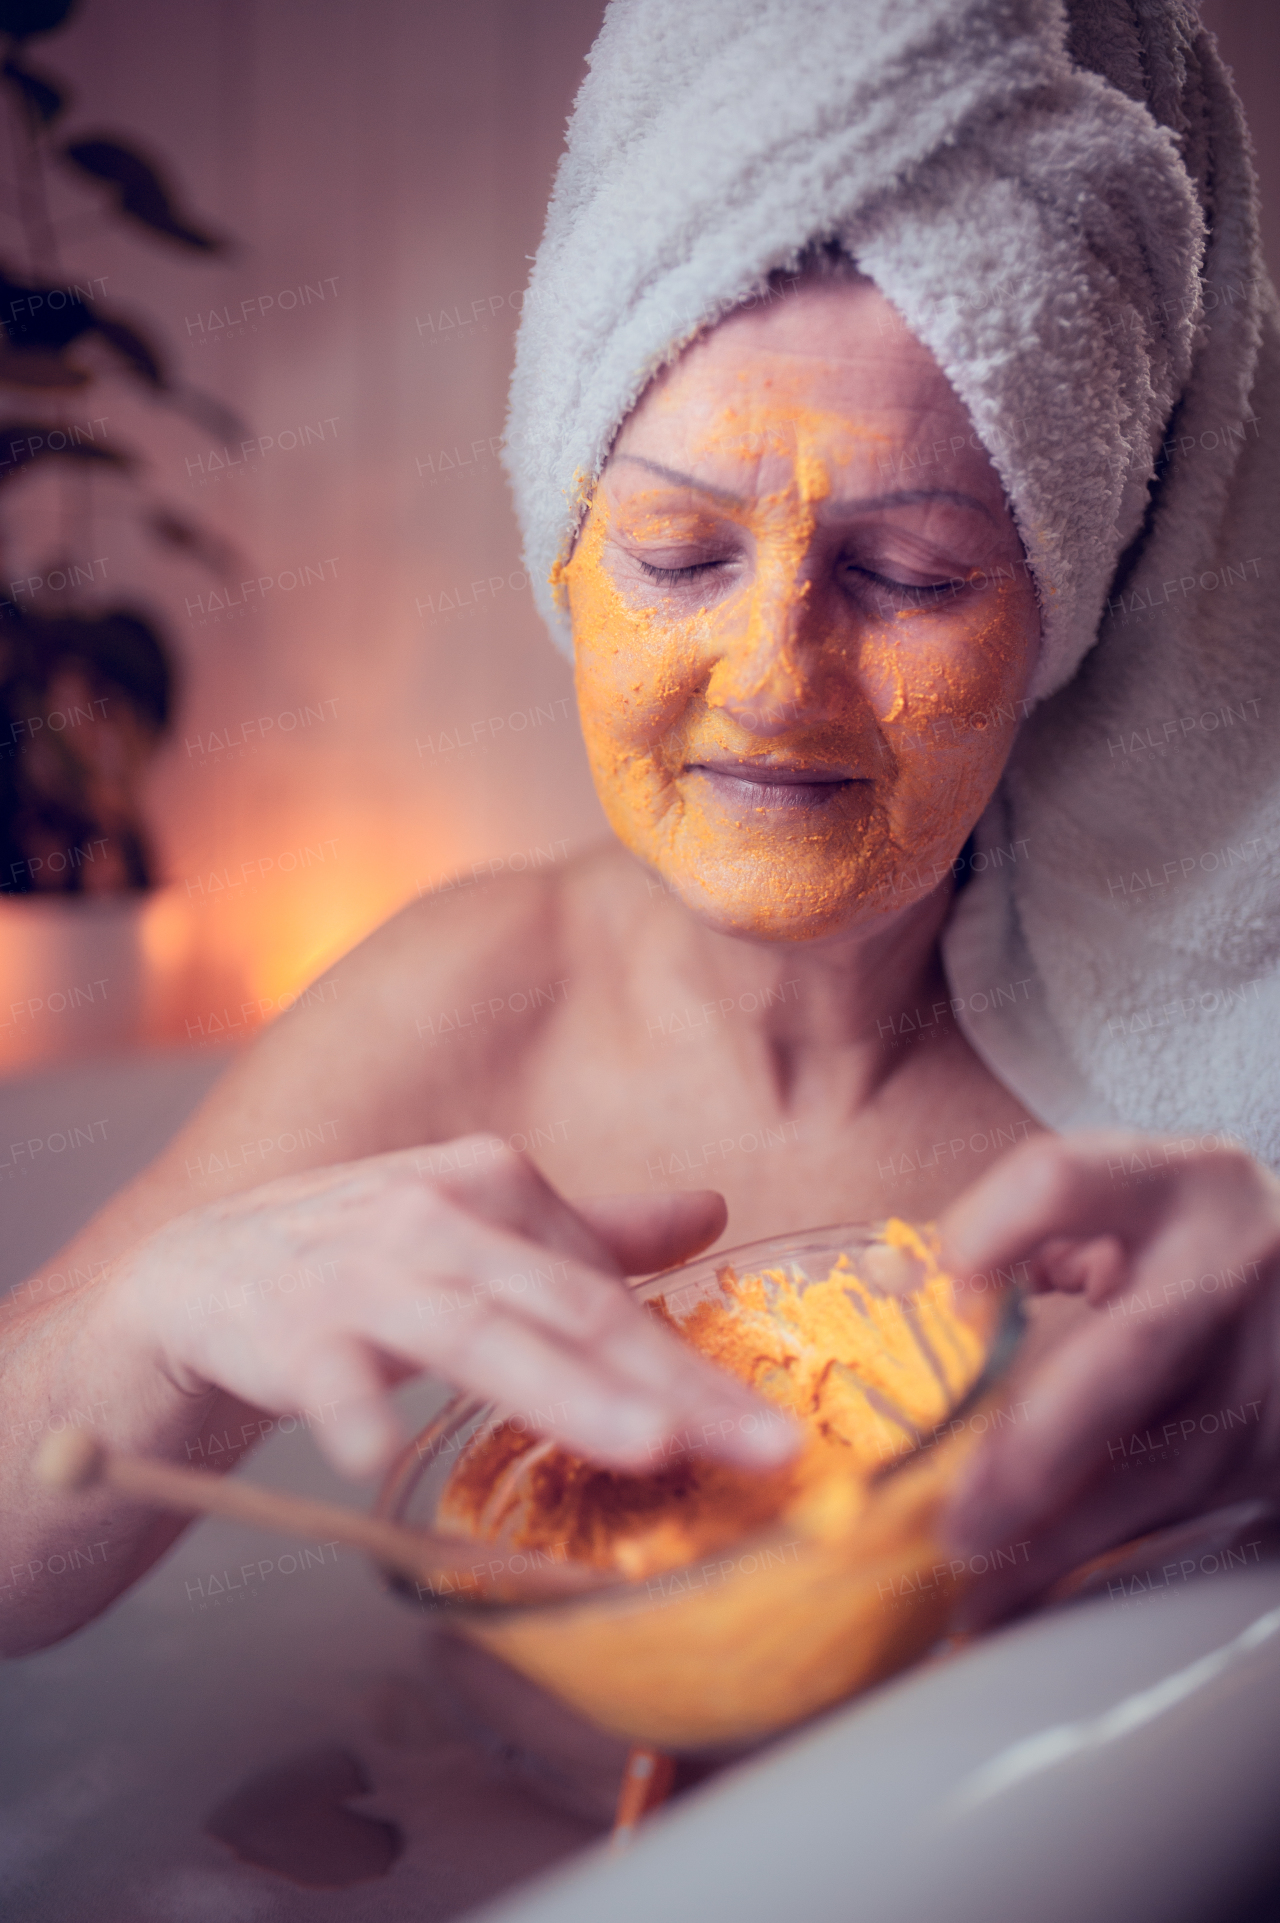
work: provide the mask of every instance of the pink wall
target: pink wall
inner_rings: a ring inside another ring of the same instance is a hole
[[[150,454],[149,492],[203,518],[243,556],[227,582],[139,543],[126,490],[103,486],[86,556],[117,592],[143,599],[162,617],[186,664],[179,724],[153,770],[150,810],[170,888],[164,913],[150,916],[149,945],[179,951],[193,939],[205,978],[192,1003],[279,996],[415,892],[472,863],[562,856],[601,828],[572,709],[570,673],[546,640],[520,573],[517,533],[496,454],[519,304],[569,110],[602,9],[599,0],[423,6],[414,0],[233,0],[176,8],[164,0],[86,0],[69,29],[31,48],[31,60],[73,81],[77,97],[67,132],[114,131],[170,158],[192,212],[242,238],[235,259],[208,264],[117,228],[70,242],[65,259],[77,284],[105,276],[105,298],[162,328],[187,379],[228,402],[271,447],[250,454],[138,400],[124,382],[93,391],[115,439]],[[61,552],[37,478],[22,482],[21,538],[3,560],[7,580],[38,577]],[[55,211],[81,228],[93,196],[68,181]]]
[[[497,453],[519,296],[538,237],[563,125],[602,9],[601,0],[429,0],[203,0],[86,0],[69,30],[32,48],[32,59],[73,81],[78,96],[67,131],[115,131],[171,159],[192,212],[242,239],[234,259],[207,265],[116,228],[85,232],[90,195],[70,180],[55,195],[74,280],[104,279],[106,300],[161,326],[184,374],[244,417],[252,454],[143,403],[120,381],[93,393],[114,438],[149,454],[149,494],[206,519],[242,556],[225,581],[141,545],[125,490],[101,487],[81,558],[53,538],[44,477],[17,483],[16,538],[1,559],[6,580],[32,580],[59,557],[92,563],[115,591],[151,605],[177,641],[186,677],[178,724],[150,779],[150,811],[169,888],[142,916],[143,948],[177,988],[145,1017],[152,1031],[199,1032],[250,1000],[262,1015],[402,901],[473,865],[558,860],[602,829],[573,713],[570,676],[534,617]],[[1280,168],[1271,94],[1280,16],[1267,0],[1215,0],[1206,8],[1254,106],[1260,157],[1271,178]],[[5,903],[6,926],[23,929],[34,911]],[[58,1053],[69,1024],[25,1052]],[[45,946],[35,980],[58,974]]]
[[[1275,111],[1276,88],[1280,80],[1280,9],[1275,0],[1201,0],[1200,17],[1217,37],[1220,50],[1233,72],[1251,129],[1262,190],[1263,232],[1265,251],[1273,278],[1280,278],[1280,122]]]

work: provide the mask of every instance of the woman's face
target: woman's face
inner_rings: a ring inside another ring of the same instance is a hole
[[[938,887],[994,789],[1008,755],[1038,642],[1038,612],[1021,545],[993,466],[938,365],[870,282],[814,284],[723,322],[651,385],[622,429],[563,577],[572,618],[579,702],[594,778],[613,829],[703,919],[725,932],[771,940],[838,936],[899,912]]]

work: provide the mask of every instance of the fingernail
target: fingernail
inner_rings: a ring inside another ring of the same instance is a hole
[[[670,1412],[647,1400],[640,1398],[617,1396],[610,1399],[602,1420],[614,1433],[616,1439],[627,1444],[656,1442],[669,1433],[672,1426]]]
[[[373,1474],[384,1466],[398,1439],[394,1430],[384,1417],[372,1411],[366,1414],[350,1414],[339,1419],[331,1437],[332,1451],[346,1474],[358,1478]]]
[[[777,1410],[765,1408],[736,1412],[731,1433],[722,1437],[725,1450],[744,1463],[761,1466],[778,1466],[793,1458],[803,1444],[803,1432],[797,1424]]]

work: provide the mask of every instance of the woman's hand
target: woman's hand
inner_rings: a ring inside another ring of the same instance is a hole
[[[651,1467],[664,1437],[691,1431],[713,1452],[745,1464],[777,1463],[794,1448],[794,1430],[737,1381],[703,1361],[630,1298],[620,1278],[661,1269],[705,1247],[724,1228],[724,1201],[712,1192],[609,1198],[568,1205],[524,1158],[481,1135],[388,1154],[271,1183],[183,1214],[153,1235],[122,1264],[111,1292],[115,1326],[178,1387],[198,1398],[212,1386],[272,1414],[323,1408],[315,1439],[338,1468],[357,1477],[384,1467],[401,1438],[387,1388],[417,1370],[431,1370],[554,1433],[559,1440],[616,1468]]]
[[[1280,1182],[1237,1148],[1108,1132],[1040,1137],[1013,1152],[948,1210],[941,1223],[945,1263],[960,1277],[1014,1270],[1034,1289],[1064,1291],[1082,1298],[1077,1323],[1012,1392],[1026,1417],[994,1433],[969,1466],[944,1526],[956,1552],[967,1555],[1025,1543],[1014,1567],[986,1580],[972,1602],[971,1627],[997,1619],[1091,1555],[1158,1526],[1245,1496],[1280,1496]]]

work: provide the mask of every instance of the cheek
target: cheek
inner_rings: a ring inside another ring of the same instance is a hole
[[[1013,744],[1039,623],[1034,602],[1024,591],[1009,591],[967,617],[945,626],[936,617],[900,616],[896,632],[864,651],[861,680],[899,767],[894,807],[917,815],[940,811],[950,820],[980,804],[994,785]]]
[[[671,738],[698,683],[702,620],[676,625],[661,619],[655,609],[635,606],[620,594],[602,559],[603,531],[589,525],[565,573],[574,638],[576,686],[581,722],[595,779],[612,825],[630,842],[636,822],[661,810],[668,795]]]

